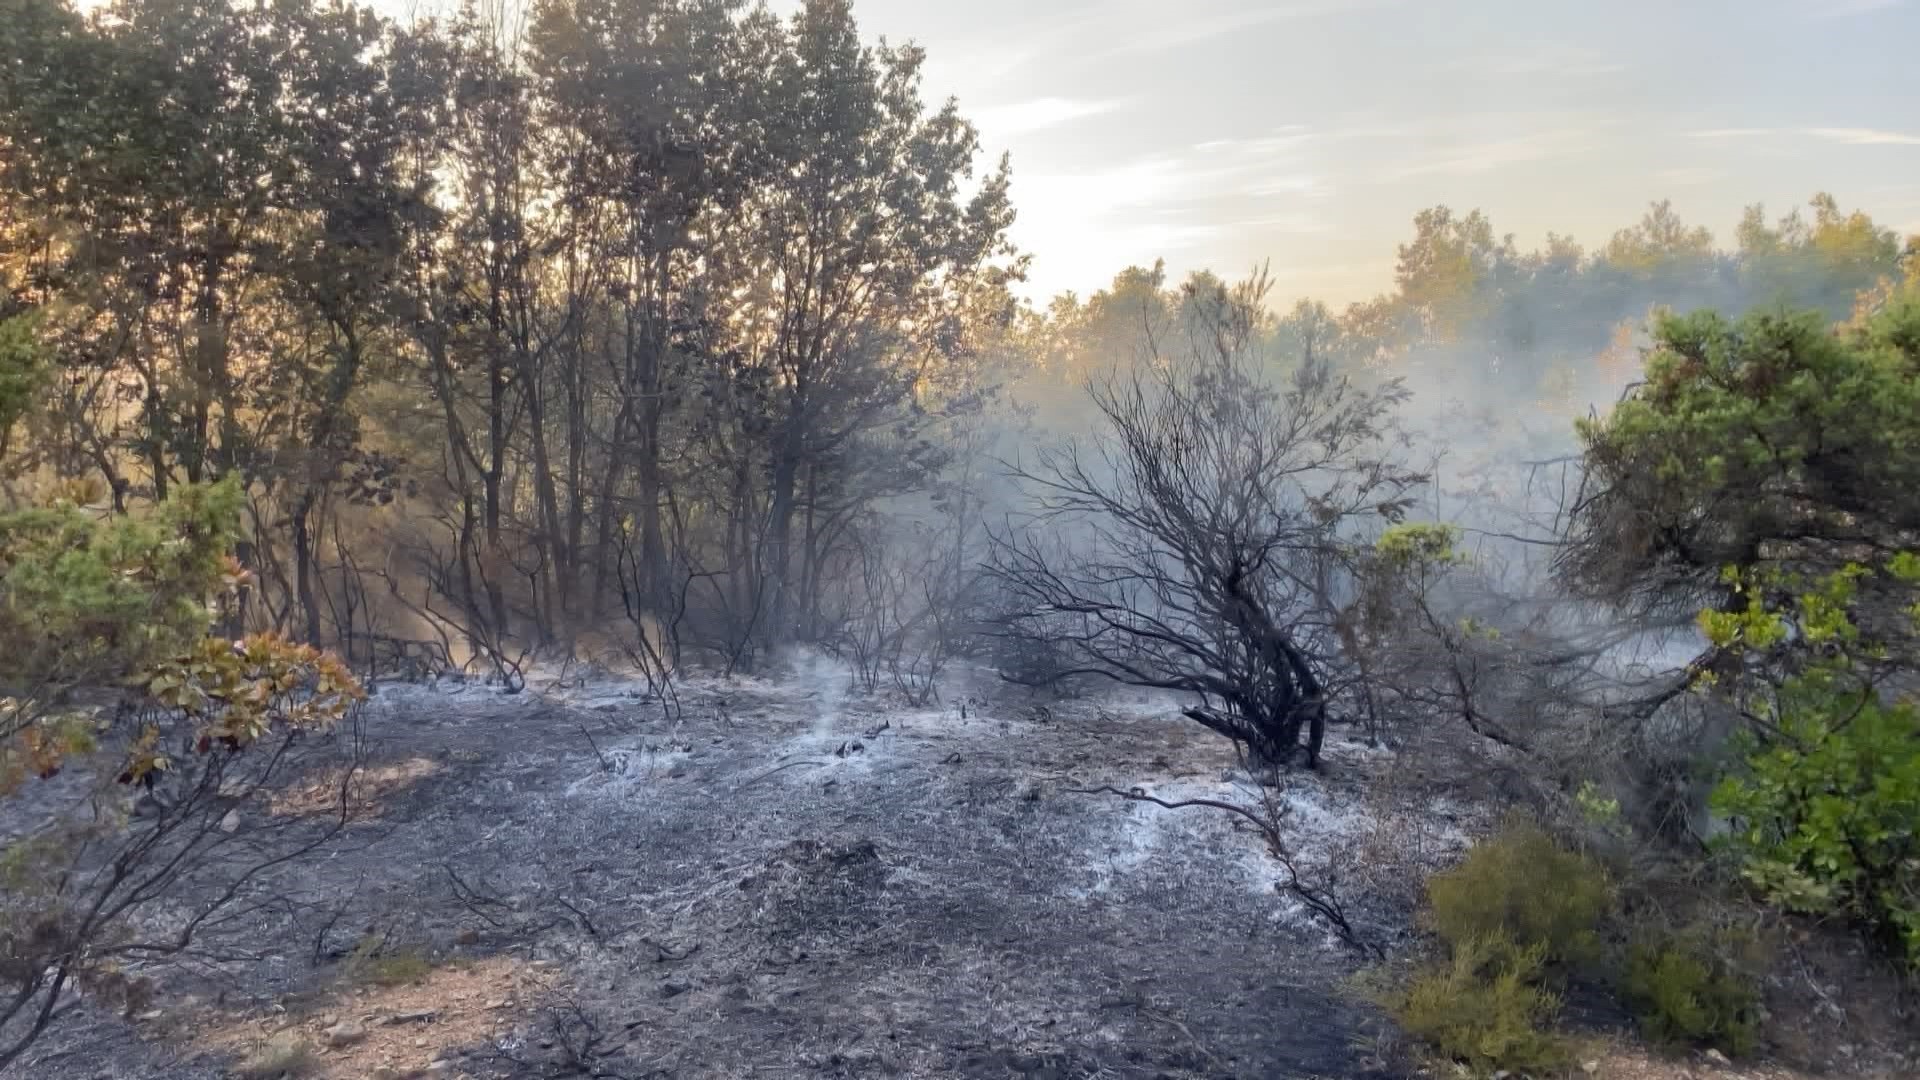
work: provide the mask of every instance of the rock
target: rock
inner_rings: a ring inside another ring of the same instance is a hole
[[[1725,1067],[1731,1064],[1729,1060],[1719,1049],[1710,1048],[1705,1051],[1704,1055],[1707,1060],[1717,1065]]]
[[[365,1027],[352,1021],[343,1021],[323,1031],[328,1046],[336,1048],[352,1045],[366,1038],[367,1032]]]
[[[508,1007],[509,1002],[503,999],[490,999],[485,1004],[485,1008],[490,1009],[503,1009]]]
[[[453,1063],[445,1059],[435,1059],[426,1066],[425,1073],[430,1076],[442,1076],[450,1074],[453,1069]]]
[[[670,999],[676,997],[688,991],[690,987],[686,983],[670,981],[662,984],[662,997]]]
[[[369,1075],[370,1080],[402,1080],[403,1075],[401,1071],[391,1066],[384,1065],[374,1068]]]
[[[238,808],[228,810],[219,823],[219,827],[222,832],[230,834],[236,832],[240,826],[241,820]]]

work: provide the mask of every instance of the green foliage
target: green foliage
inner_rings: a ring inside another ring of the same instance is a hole
[[[1856,327],[1834,332],[1819,313],[1758,313],[1733,322],[1711,312],[1659,319],[1643,387],[1604,417],[1579,424],[1594,495],[1577,514],[1568,569],[1589,588],[1699,603],[1725,589],[1721,567],[1732,565],[1744,573],[1766,564],[1838,569],[1834,546],[1864,540],[1894,546],[1920,522],[1920,503],[1910,497],[1920,482],[1920,302],[1896,301]]]
[[[1631,943],[1622,988],[1649,1038],[1663,1042],[1708,1045],[1736,1055],[1750,1052],[1757,1038],[1760,1002],[1756,987],[1728,959],[1739,952],[1737,941],[1713,940],[1697,933],[1644,938]]]
[[[0,514],[0,682],[32,685],[42,674],[62,669],[83,677],[106,667],[126,672],[203,634],[208,622],[207,599],[218,593],[230,566],[226,557],[237,534],[242,498],[237,482],[180,488],[174,497],[145,515],[105,517],[67,503]]]
[[[36,337],[36,320],[30,315],[18,315],[0,320],[0,456],[4,456],[14,426],[28,413],[51,373],[51,367]]]
[[[1750,721],[1737,738],[1735,765],[1714,790],[1709,805],[1730,824],[1719,844],[1762,896],[1792,911],[1852,917],[1920,965],[1920,711],[1911,702],[1888,702],[1878,687],[1881,673],[1907,649],[1910,633],[1894,632],[1892,648],[1855,621],[1864,590],[1883,602],[1913,599],[1916,559],[1904,553],[1887,561],[1884,574],[1853,563],[1812,581],[1787,573],[1728,571],[1726,578],[1748,601],[1739,611],[1702,613],[1701,622],[1717,647],[1749,663],[1737,680],[1722,690]],[[1768,662],[1784,649],[1793,657],[1786,666]]]
[[[1920,712],[1911,704],[1885,705],[1862,690],[1847,690],[1809,676],[1784,687],[1775,734],[1747,733],[1739,768],[1720,782],[1710,799],[1713,810],[1729,819],[1731,828],[1721,842],[1737,861],[1743,875],[1769,899],[1795,912],[1851,915],[1899,946],[1913,963],[1920,964]]]
[[[1602,831],[1612,831],[1621,827],[1621,805],[1618,799],[1604,794],[1593,781],[1587,779],[1575,793],[1574,802],[1587,824]]]
[[[1562,847],[1537,824],[1516,820],[1505,826],[1499,834],[1476,845],[1459,866],[1431,877],[1427,885],[1432,926],[1456,950],[1473,941],[1511,940],[1524,950],[1539,949],[1546,963],[1581,964],[1597,957],[1600,943],[1598,930],[1614,899],[1605,870],[1590,858]]]
[[[1449,1060],[1464,1063],[1482,1076],[1501,1071],[1543,1075],[1564,1067],[1571,1058],[1566,1040],[1548,1030],[1560,1010],[1559,996],[1538,984],[1546,958],[1545,946],[1518,947],[1508,938],[1497,935],[1467,939],[1454,945],[1449,960],[1418,973],[1403,992],[1387,995],[1382,1001],[1403,1028]]]
[[[1477,844],[1459,866],[1428,879],[1429,921],[1447,948],[1446,960],[1421,970],[1400,990],[1374,995],[1403,1028],[1442,1055],[1483,1075],[1501,1071],[1542,1075],[1567,1065],[1571,1052],[1567,1040],[1549,1030],[1561,1007],[1558,995],[1547,985],[1548,978],[1600,959],[1600,929],[1613,904],[1613,890],[1602,868],[1590,858],[1562,847],[1536,823],[1515,818],[1496,835]]]
[[[0,699],[0,792],[29,774],[50,775],[65,757],[92,748],[92,730],[86,716],[58,706],[63,693],[74,686],[115,682],[199,641],[209,626],[208,603],[237,573],[227,554],[238,529],[241,499],[237,483],[187,487],[150,513],[136,517],[96,515],[64,501],[48,507],[0,513],[0,686],[13,691]]]
[[[426,954],[417,948],[386,949],[385,939],[369,934],[360,940],[344,960],[345,977],[352,983],[388,987],[420,983],[432,972],[433,966]]]
[[[1458,550],[1460,530],[1452,525],[1410,522],[1388,526],[1375,541],[1375,552],[1390,567],[1403,570],[1432,565],[1442,566],[1462,564],[1467,557]]]

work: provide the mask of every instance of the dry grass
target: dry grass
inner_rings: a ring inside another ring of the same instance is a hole
[[[1832,1074],[1818,1074],[1769,1063],[1731,1062],[1701,1054],[1666,1056],[1644,1047],[1616,1042],[1602,1045],[1582,1064],[1582,1074],[1598,1080],[1826,1080]],[[1906,1080],[1893,1071],[1869,1071],[1852,1075],[1852,1080]]]
[[[201,1044],[245,1059],[249,1069],[268,1046],[303,1047],[307,1053],[299,1076],[320,1080],[364,1080],[383,1067],[404,1074],[511,1033],[535,1006],[556,989],[548,972],[500,957],[433,967],[421,981],[389,986],[344,986],[299,1010],[264,1016],[215,1015],[208,1018]],[[364,1027],[365,1037],[345,1046],[328,1046],[327,1030],[344,1021]],[[259,1071],[239,1074],[264,1080],[280,1074]]]
[[[441,764],[427,757],[415,757],[399,761],[362,767],[354,771],[346,793],[347,805],[356,819],[377,817],[381,806],[400,793],[441,770]],[[274,799],[271,809],[275,815],[328,817],[338,814],[341,809],[343,769],[332,769],[309,777],[303,782],[282,792]]]
[[[313,1075],[318,1063],[312,1044],[296,1032],[284,1031],[262,1040],[258,1045],[234,1071],[234,1076],[240,1080],[277,1080],[284,1077],[304,1078]]]

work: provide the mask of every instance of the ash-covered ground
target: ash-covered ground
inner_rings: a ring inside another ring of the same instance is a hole
[[[1283,876],[1258,834],[1216,809],[1168,809],[1070,790],[1110,785],[1165,797],[1255,801],[1225,742],[1179,717],[1173,703],[1125,692],[1065,703],[981,679],[925,709],[856,694],[831,664],[804,664],[785,678],[683,681],[673,709],[621,678],[533,682],[522,694],[462,683],[382,685],[365,713],[367,814],[325,853],[258,884],[297,903],[267,909],[166,981],[153,1009],[129,1020],[85,1011],[63,1021],[15,1068],[18,1076],[196,1080],[233,1075],[363,1077],[1350,1077],[1382,1074],[1380,1020],[1342,986],[1367,961],[1276,885]],[[1366,935],[1392,946],[1414,866],[1443,860],[1466,839],[1442,807],[1394,807],[1374,780],[1385,759],[1336,732],[1323,773],[1286,778],[1286,830],[1305,875],[1338,891]]]

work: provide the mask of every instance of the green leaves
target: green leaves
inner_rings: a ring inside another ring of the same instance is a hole
[[[1920,305],[1896,301],[1855,328],[1834,331],[1817,312],[1762,312],[1734,322],[1710,312],[1659,319],[1643,387],[1604,418],[1578,426],[1594,496],[1583,503],[1575,518],[1574,545],[1564,567],[1580,584],[1615,595],[1633,591],[1650,603],[1684,596],[1694,602],[1729,583],[1715,580],[1722,567],[1795,566],[1807,572],[1835,572],[1861,547],[1895,548],[1920,525],[1920,504],[1909,496],[1920,484],[1920,364],[1903,343],[1920,340]],[[1837,626],[1815,626],[1815,633],[1837,632]]]
[[[30,314],[0,320],[0,464],[4,464],[4,456],[13,427],[31,408],[39,392],[50,377],[51,367],[36,338],[36,319]]]
[[[1701,623],[1716,646],[1742,658],[1792,642],[1796,661],[1782,669],[1760,666],[1728,689],[1732,699],[1756,724],[1739,738],[1737,764],[1714,789],[1709,806],[1730,824],[1720,845],[1754,889],[1788,910],[1856,919],[1920,965],[1920,713],[1910,701],[1883,701],[1871,672],[1888,650],[1866,639],[1854,616],[1863,585],[1879,581],[1912,587],[1918,560],[1904,552],[1888,560],[1882,576],[1852,563],[1808,584],[1786,574],[1729,571],[1724,579],[1750,599],[1744,611],[1702,612]]]
[[[0,680],[9,685],[74,685],[90,680],[109,680],[204,633],[207,623],[206,598],[218,592],[226,567],[225,556],[238,530],[242,495],[236,482],[186,487],[151,513],[130,517],[101,517],[63,501],[49,507],[0,513]]]

